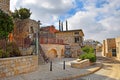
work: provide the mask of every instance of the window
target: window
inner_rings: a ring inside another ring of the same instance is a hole
[[[75,43],[78,43],[79,41],[79,37],[75,37]]]
[[[31,33],[35,33],[34,32],[32,25],[30,31],[31,29]]]
[[[80,33],[78,32],[74,32],[75,35],[78,35]]]

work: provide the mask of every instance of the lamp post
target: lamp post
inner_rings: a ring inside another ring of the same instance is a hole
[[[41,24],[39,20],[38,21],[38,25],[36,33],[36,53],[38,56],[39,52],[39,28]]]
[[[96,48],[94,48],[94,51],[96,57]]]

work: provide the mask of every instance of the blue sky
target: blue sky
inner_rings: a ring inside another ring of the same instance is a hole
[[[85,35],[85,39],[94,39],[100,41],[107,38],[112,38],[120,36],[120,0],[11,0],[11,7],[10,7],[13,12],[15,8],[19,9],[21,7],[31,8],[29,9],[32,11],[32,15],[31,18],[37,20],[41,20],[42,24],[45,25],[52,25],[54,24],[58,29],[58,23],[59,19],[64,22],[64,26],[67,19],[68,21],[69,30],[70,29],[82,29]],[[64,27],[65,30],[65,25]]]

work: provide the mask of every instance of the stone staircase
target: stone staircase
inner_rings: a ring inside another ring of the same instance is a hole
[[[40,44],[39,47],[39,53],[38,58],[39,62],[38,60],[39,64],[41,64],[48,63],[49,61],[48,57],[46,56]]]

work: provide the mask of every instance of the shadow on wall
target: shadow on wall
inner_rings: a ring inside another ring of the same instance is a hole
[[[51,60],[58,57],[57,52],[55,49],[52,49],[48,51],[47,56],[50,60]]]
[[[61,52],[61,57],[64,57],[65,56],[64,52],[64,49],[62,49]]]

